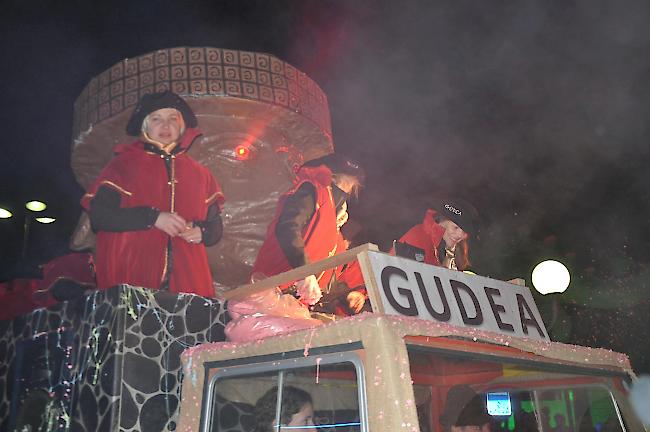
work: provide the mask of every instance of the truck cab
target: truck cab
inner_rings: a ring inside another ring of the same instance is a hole
[[[374,312],[341,319],[316,327],[242,343],[225,342],[200,345],[186,350],[182,357],[184,377],[178,430],[221,432],[274,430],[333,431],[402,431],[417,432],[478,430],[563,432],[576,431],[644,431],[643,426],[634,413],[627,398],[627,384],[634,376],[627,356],[607,350],[569,345],[550,341],[528,288],[487,278],[455,272],[388,255],[367,248],[350,254],[360,262]],[[301,426],[291,426],[281,420],[282,407],[292,388],[302,389],[311,396],[311,421]],[[467,419],[472,400],[479,399],[485,425],[474,425]],[[279,417],[271,424],[260,424],[263,409],[274,411]],[[272,407],[259,405],[260,397],[274,391]]]

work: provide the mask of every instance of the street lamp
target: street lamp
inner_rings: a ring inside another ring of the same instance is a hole
[[[544,295],[551,293],[561,293],[566,290],[570,282],[570,275],[568,269],[560,262],[552,260],[547,260],[540,263],[533,269],[532,276],[532,281],[533,285],[537,291]]]
[[[26,203],[25,206],[28,210],[35,212],[39,212],[44,211],[47,207],[47,205],[43,202],[35,200],[33,200]]]
[[[47,207],[46,203],[36,200],[32,200],[25,203],[25,208],[29,211],[25,213],[24,224],[23,237],[22,258],[23,260],[27,257],[28,244],[31,222],[32,218],[29,212],[38,213],[44,211]],[[35,220],[40,223],[47,224],[53,223],[56,219],[49,217],[36,217]]]
[[[554,293],[563,293],[567,289],[570,282],[570,274],[565,265],[557,261],[551,260],[547,260],[540,263],[533,269],[532,276],[532,283],[536,290],[543,295]],[[548,316],[547,329],[552,330],[561,313],[561,309],[559,303],[558,296],[550,296],[550,316]]]
[[[52,224],[57,220],[46,213],[51,211],[46,203],[35,200],[27,201],[24,202],[24,209],[21,210],[21,206],[14,203],[1,202],[7,206],[4,208],[0,207],[0,227],[1,231],[0,238],[12,244],[13,277],[26,277],[31,278],[36,277],[40,274],[35,265],[35,260],[28,263],[30,235],[34,236],[34,233],[30,233],[32,230],[33,219],[40,224]],[[22,238],[19,237],[20,222],[22,222]],[[0,272],[5,275],[4,269]],[[22,247],[18,253],[18,247]],[[16,242],[22,240],[21,244]],[[51,231],[51,229],[46,229],[46,231]],[[11,230],[11,235],[7,232]],[[8,234],[6,237],[4,233]]]

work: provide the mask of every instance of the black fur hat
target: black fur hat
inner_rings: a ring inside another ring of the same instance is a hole
[[[137,104],[126,126],[126,132],[132,136],[139,136],[141,132],[142,124],[147,115],[160,109],[167,108],[173,108],[179,111],[183,117],[186,127],[194,129],[198,124],[195,114],[189,106],[181,97],[174,93],[168,90],[163,92],[147,94],[143,95]]]

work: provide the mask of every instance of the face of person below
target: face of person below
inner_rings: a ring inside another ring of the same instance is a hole
[[[450,220],[443,220],[439,225],[445,229],[443,236],[443,238],[447,246],[454,247],[461,241],[467,238],[467,233],[464,232],[457,224]]]
[[[354,177],[346,174],[336,174],[333,179],[333,181],[337,187],[346,193],[351,194],[354,187],[357,182]]]
[[[306,403],[299,412],[292,415],[291,421],[287,424],[287,428],[282,427],[279,429],[286,431],[315,431],[313,420],[314,411],[311,403]]]
[[[183,119],[181,114],[176,109],[170,108],[164,108],[155,111],[149,114],[147,122],[147,133],[150,138],[164,144],[169,144],[178,140],[180,136],[183,125]]]

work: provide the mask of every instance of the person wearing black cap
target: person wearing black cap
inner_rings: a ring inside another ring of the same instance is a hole
[[[253,278],[278,274],[291,269],[332,256],[345,250],[345,243],[340,231],[341,226],[347,221],[347,200],[352,195],[356,195],[364,180],[366,174],[359,165],[347,158],[337,154],[330,154],[323,157],[306,162],[297,172],[294,186],[280,198],[274,219],[268,227],[266,238],[259,252],[253,268]],[[312,275],[297,283],[297,293],[303,303],[310,305],[317,303],[322,295],[322,291],[337,275],[337,270]]]
[[[470,267],[468,238],[476,233],[476,224],[478,220],[478,213],[472,205],[460,198],[440,200],[427,210],[422,223],[413,227],[398,240],[402,242],[425,250],[424,262],[430,264],[456,270],[466,270]]]
[[[125,129],[129,135],[139,137],[134,143],[115,146],[115,156],[103,170],[82,199],[81,204],[89,213],[92,226],[97,233],[95,256],[97,287],[101,289],[124,283],[148,288],[190,293],[213,297],[214,291],[205,248],[219,241],[222,234],[221,208],[224,198],[220,188],[210,171],[187,155],[188,148],[200,134],[196,117],[189,105],[179,96],[169,91],[146,94],[138,101]]]

